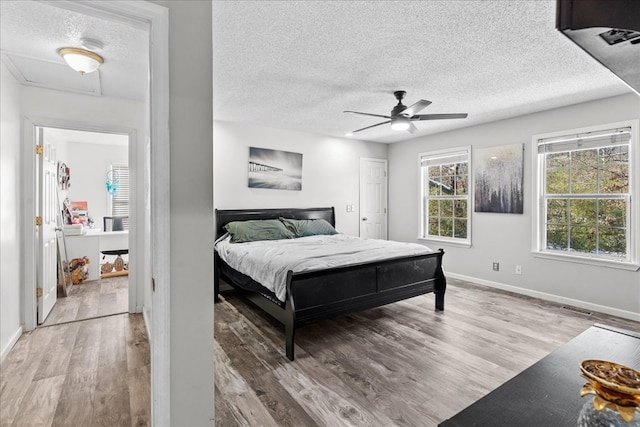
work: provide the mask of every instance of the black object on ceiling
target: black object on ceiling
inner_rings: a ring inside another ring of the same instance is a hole
[[[619,77],[623,81],[640,96],[640,20],[640,0],[557,0],[557,15],[556,26],[558,30]]]
[[[609,45],[611,45],[629,40],[631,40],[640,36],[640,32],[631,30],[612,29],[599,34]]]
[[[411,122],[416,121],[432,120],[449,119],[462,119],[467,117],[467,113],[430,114],[416,114],[431,104],[433,102],[422,99],[408,107],[403,104],[402,101],[407,92],[398,90],[393,93],[398,102],[396,106],[391,111],[390,115],[384,115],[347,110],[343,112],[389,119],[389,120],[369,126],[353,131],[353,133],[358,132],[385,124],[391,124],[391,129],[413,133],[417,131],[416,126]]]

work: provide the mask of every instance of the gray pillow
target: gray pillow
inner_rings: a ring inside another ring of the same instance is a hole
[[[297,237],[303,237],[317,235],[333,235],[338,233],[330,223],[323,219],[315,219],[301,220],[285,218],[280,217],[280,219],[287,229]]]
[[[290,239],[296,236],[284,226],[279,220],[274,219],[272,220],[260,220],[234,221],[227,224],[224,228],[231,234],[231,243],[237,243],[267,240]]]

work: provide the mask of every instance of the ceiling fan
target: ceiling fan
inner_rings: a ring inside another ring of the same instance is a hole
[[[395,91],[393,96],[398,100],[398,104],[391,110],[390,116],[368,113],[346,110],[345,113],[351,113],[369,116],[385,118],[389,120],[369,126],[353,131],[353,133],[358,132],[388,123],[391,123],[391,128],[400,131],[406,131],[413,133],[417,131],[416,126],[411,122],[416,121],[430,120],[449,119],[462,119],[467,117],[468,113],[434,114],[415,114],[431,104],[431,101],[421,100],[408,107],[403,104],[402,101],[407,92],[403,91]]]

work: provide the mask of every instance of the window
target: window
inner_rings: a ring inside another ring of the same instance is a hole
[[[469,173],[470,169],[470,147],[420,154],[421,174],[421,231],[420,238],[436,240],[442,240],[470,245]]]
[[[129,170],[128,165],[116,165],[111,165],[112,176],[117,177],[119,184],[116,193],[111,198],[111,216],[129,216]],[[125,229],[128,229],[129,221],[127,217],[123,222]]]
[[[632,204],[633,177],[632,172],[638,169],[632,156],[631,141],[635,130],[630,126],[598,128],[588,131],[559,135],[548,138],[535,138],[537,150],[538,190],[539,199],[538,214],[537,251],[546,254],[625,263],[638,262],[635,257],[637,241],[631,231],[640,225],[636,223],[637,214]]]

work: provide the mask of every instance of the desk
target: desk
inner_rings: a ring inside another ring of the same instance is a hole
[[[99,251],[118,249],[128,249],[128,230],[111,232],[103,232],[99,229],[88,229],[86,233],[81,235],[65,235],[68,259],[79,258],[83,256],[88,256],[90,260],[88,267],[88,276],[87,281],[100,279],[100,265],[102,262],[102,255]],[[128,256],[123,254],[123,259],[128,263]],[[110,257],[110,263],[116,257]]]
[[[478,426],[507,427],[516,426],[575,427],[581,409],[587,398],[580,398],[580,390],[587,380],[580,376],[580,361],[587,359],[596,359],[612,361],[636,369],[640,369],[640,333],[596,324],[575,338],[501,386],[451,418],[438,425],[442,427],[457,427]]]

